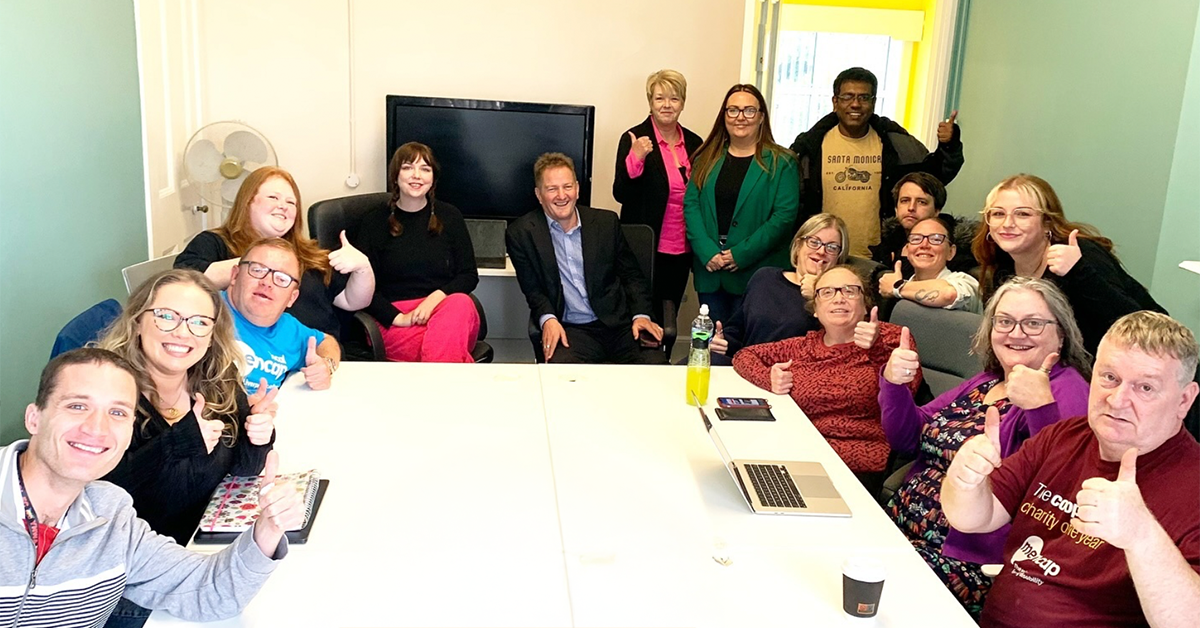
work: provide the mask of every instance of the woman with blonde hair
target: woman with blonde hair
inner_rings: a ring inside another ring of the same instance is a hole
[[[684,213],[688,240],[695,253],[693,265],[695,287],[700,303],[708,305],[713,320],[727,321],[739,307],[751,276],[763,266],[787,267],[788,238],[794,228],[799,202],[799,180],[795,158],[788,150],[775,143],[771,131],[765,100],[754,85],[738,84],[728,90],[708,136],[693,157],[693,173],[684,198]]]
[[[1140,283],[1128,274],[1113,251],[1113,242],[1089,225],[1067,221],[1059,198],[1048,182],[1034,175],[1018,174],[1004,179],[989,192],[982,214],[983,219],[972,243],[973,253],[982,267],[980,285],[985,301],[1002,284],[1012,276],[1043,278],[1052,282],[1065,294],[1072,307],[1087,350],[1093,354],[1107,329],[1121,316],[1139,310],[1166,312]]]
[[[646,95],[651,113],[643,122],[629,129],[619,138],[612,197],[621,204],[620,219],[623,224],[646,224],[654,230],[657,243],[652,291],[655,320],[661,320],[661,303],[672,300],[678,310],[692,267],[692,251],[688,243],[683,213],[684,195],[692,170],[691,156],[702,144],[701,138],[678,121],[686,103],[687,83],[683,75],[674,70],[664,69],[650,75],[646,81]]]
[[[807,310],[807,302],[813,298],[816,279],[826,268],[845,263],[848,256],[849,238],[845,222],[834,214],[821,213],[807,219],[797,232],[790,247],[791,271],[775,267],[764,267],[757,271],[748,283],[744,301],[727,323],[717,322],[716,332],[710,346],[714,364],[727,364],[742,347],[804,335],[820,326]]]
[[[124,488],[131,495],[138,514],[154,530],[185,546],[199,523],[212,492],[226,475],[256,475],[262,470],[274,439],[274,392],[247,398],[238,366],[243,356],[235,341],[233,317],[214,286],[198,271],[173,269],[151,277],[132,293],[124,310],[106,331],[98,346],[119,354],[135,367],[142,381],[142,394],[135,414],[132,439],[121,461],[104,479]],[[115,612],[113,621],[129,620],[116,625],[139,625],[149,613],[124,599]]]
[[[304,233],[300,192],[292,175],[282,168],[265,166],[249,174],[240,187],[227,220],[221,227],[197,234],[175,260],[174,267],[201,271],[220,291],[228,287],[232,272],[252,243],[265,238],[280,237],[295,246],[301,269],[300,297],[287,311],[305,325],[340,339],[340,325],[334,307],[347,311],[356,311],[367,307],[374,291],[374,275],[366,256],[350,245],[343,232],[342,247],[335,251],[324,250]]]

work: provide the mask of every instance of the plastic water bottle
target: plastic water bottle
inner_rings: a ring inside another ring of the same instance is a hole
[[[706,404],[710,379],[710,361],[709,344],[714,332],[714,324],[708,315],[708,308],[707,304],[701,304],[699,314],[693,321],[691,328],[691,343],[688,362],[686,381],[686,400],[689,405]]]

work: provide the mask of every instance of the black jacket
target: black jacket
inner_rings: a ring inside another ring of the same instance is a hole
[[[651,314],[650,286],[625,239],[617,216],[614,212],[578,205],[584,270],[589,303],[600,323],[610,327],[631,325],[634,314]],[[539,209],[518,218],[506,230],[506,244],[519,284],[531,311],[531,320],[536,324],[543,315],[552,314],[562,321],[565,304],[562,283],[545,213]]]
[[[654,230],[656,242],[659,238],[669,192],[669,183],[663,160],[663,155],[656,142],[652,119],[648,116],[642,123],[623,133],[618,143],[613,189],[613,198],[621,204],[620,221],[626,224],[647,224]],[[643,173],[637,178],[630,178],[624,162],[631,149],[632,141],[629,136],[630,131],[637,137],[649,137],[655,144],[654,149],[646,156]],[[680,124],[683,134],[684,146],[689,156],[696,152],[702,143],[702,138]]]
[[[944,184],[950,183],[964,164],[960,127],[955,123],[953,137],[949,142],[939,144],[935,152],[930,153],[922,142],[912,136],[899,124],[887,118],[872,114],[868,122],[882,140],[882,181],[880,187],[880,221],[895,214],[891,193],[892,188],[901,177],[912,172],[926,172],[936,177]],[[797,227],[811,216],[822,212],[823,205],[821,173],[822,143],[826,134],[838,125],[836,113],[830,113],[821,119],[809,130],[797,136],[790,148],[797,155],[801,184],[800,208],[796,223]]]

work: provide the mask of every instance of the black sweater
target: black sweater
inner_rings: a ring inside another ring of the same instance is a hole
[[[349,277],[334,270],[329,285],[325,286],[323,273],[314,268],[303,273],[300,285],[300,295],[297,300],[287,311],[307,326],[340,339],[340,324],[334,310],[333,300],[344,291]],[[174,267],[196,270],[204,273],[212,263],[235,258],[220,236],[211,231],[205,231],[196,235],[174,261]]]
[[[351,238],[352,244],[367,256],[375,273],[376,289],[372,302],[366,310],[383,325],[389,326],[400,312],[391,304],[395,301],[423,298],[439,289],[447,294],[472,292],[479,282],[473,247],[462,216],[457,207],[435,200],[433,209],[444,227],[439,235],[428,231],[430,212],[429,205],[417,212],[406,212],[384,204],[363,216],[357,233]],[[398,237],[390,235],[388,216],[394,214],[404,230]]]
[[[130,446],[116,468],[103,478],[125,489],[132,497],[138,516],[146,521],[154,531],[173,538],[181,545],[186,545],[198,525],[213,491],[227,474],[249,476],[259,474],[265,465],[266,456],[273,445],[256,446],[249,443],[244,424],[250,410],[245,394],[239,390],[237,394],[237,440],[232,448],[219,442],[210,455],[207,451],[194,414],[190,411],[173,425],[169,424],[145,396],[140,399]]]

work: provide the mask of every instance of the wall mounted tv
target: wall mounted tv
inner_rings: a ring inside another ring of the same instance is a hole
[[[466,217],[513,219],[539,207],[534,191],[533,163],[540,154],[557,150],[573,158],[580,184],[579,203],[590,204],[595,106],[509,102],[388,95],[386,99],[387,125],[387,149],[385,167],[398,147],[411,140],[429,145],[440,165],[440,176],[436,183],[436,197],[457,206]]]

